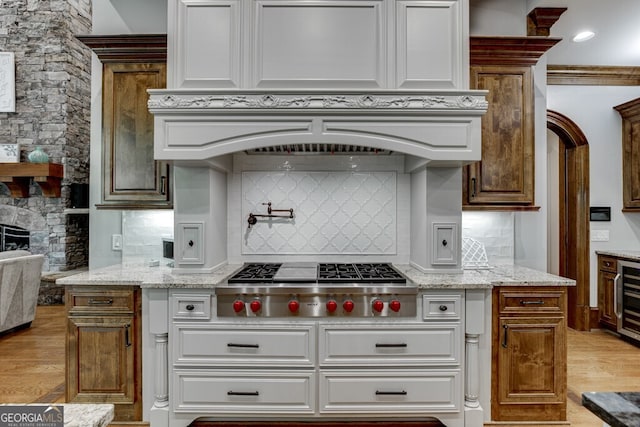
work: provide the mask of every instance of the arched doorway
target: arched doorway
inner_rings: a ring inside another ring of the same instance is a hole
[[[560,141],[559,177],[560,181],[559,202],[559,229],[560,239],[559,258],[559,275],[576,280],[576,286],[568,289],[568,326],[581,331],[590,329],[590,271],[589,262],[590,258],[589,233],[589,150],[588,141],[578,126],[569,118],[555,111],[547,110],[547,128],[558,136]]]

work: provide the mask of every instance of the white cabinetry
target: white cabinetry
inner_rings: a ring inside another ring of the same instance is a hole
[[[316,0],[312,1],[248,0],[169,0],[169,27],[168,64],[168,87],[173,89],[188,88],[321,88],[378,89],[399,88],[422,89],[468,89],[468,8],[466,0]]]
[[[450,426],[464,426],[464,332],[464,291],[431,291],[418,297],[419,314],[414,318],[399,319],[345,318],[285,318],[243,319],[217,318],[213,290],[181,290],[169,291],[171,325],[169,330],[170,426],[186,426],[196,417],[217,416],[245,419],[257,416],[275,418],[300,417],[304,419],[322,417],[402,417],[435,416]]]

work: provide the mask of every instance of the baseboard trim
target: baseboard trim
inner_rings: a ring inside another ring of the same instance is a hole
[[[567,421],[491,421],[489,422],[485,422],[484,425],[485,427],[492,426],[508,427],[531,426],[568,426],[572,424]]]
[[[589,326],[590,330],[593,329],[598,329],[600,328],[599,321],[600,315],[598,307],[590,307],[589,318]]]

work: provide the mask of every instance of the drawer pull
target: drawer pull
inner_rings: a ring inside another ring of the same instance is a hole
[[[503,340],[502,344],[501,344],[503,348],[507,348],[507,343],[508,325],[503,325],[504,333]]]
[[[243,344],[229,343],[228,342],[227,347],[234,348],[259,348],[259,345],[257,344]]]
[[[259,396],[259,392],[258,391],[248,392],[235,392],[230,390],[227,393],[228,396]]]
[[[448,310],[448,307],[445,305],[440,305],[439,308],[440,311],[444,312]]]
[[[378,395],[406,395],[409,394],[405,391],[384,391],[376,390],[375,394]]]
[[[522,306],[529,305],[544,305],[544,301],[542,300],[530,301],[520,300],[520,305],[524,305]]]
[[[125,328],[125,347],[131,347],[132,344],[130,340],[130,329],[131,325],[130,324],[126,324],[124,328]]]
[[[407,347],[407,343],[390,344],[376,343],[375,346],[377,348],[405,348]]]
[[[196,307],[192,304],[187,304],[189,305],[185,305],[187,306],[185,307],[187,311],[193,311],[195,308]]]
[[[112,305],[113,303],[113,298],[99,299],[90,298],[88,301],[89,306],[90,305],[94,305],[99,306]]]

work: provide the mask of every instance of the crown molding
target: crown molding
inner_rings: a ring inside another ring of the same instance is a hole
[[[167,38],[166,34],[128,34],[124,35],[76,35],[76,38],[91,49],[103,63],[110,62],[166,62],[167,54]]]
[[[635,86],[640,85],[640,67],[630,66],[598,66],[558,65],[547,65],[547,85],[592,85],[615,86]]]
[[[563,39],[557,38],[538,36],[472,36],[470,39],[470,65],[507,65],[530,66],[535,65],[543,54]]]

